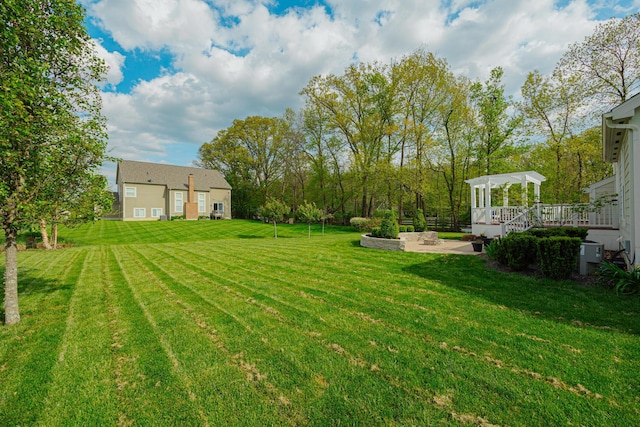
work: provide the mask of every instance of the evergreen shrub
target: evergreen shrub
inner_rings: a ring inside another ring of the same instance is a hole
[[[555,227],[551,228],[540,228],[528,230],[526,233],[534,236],[540,238],[548,238],[553,236],[574,237],[580,238],[581,240],[585,240],[587,236],[588,232],[588,228],[582,227]]]
[[[545,276],[557,280],[569,278],[576,269],[578,264],[578,260],[581,242],[582,241],[579,237],[552,236],[547,238],[538,239],[538,257],[540,269]]]
[[[385,213],[380,226],[380,231],[381,237],[390,239],[394,239],[398,238],[399,228],[396,217],[394,212],[388,209]]]
[[[426,220],[423,212],[422,209],[417,209],[416,212],[415,216],[413,220],[413,226],[416,232],[421,232],[426,230]]]
[[[536,262],[537,250],[537,237],[523,233],[511,233],[501,240],[497,246],[498,248],[496,255],[496,259],[506,261],[506,265],[516,271],[524,270],[528,265]]]

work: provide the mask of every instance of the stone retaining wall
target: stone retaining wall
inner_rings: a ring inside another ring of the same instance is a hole
[[[360,245],[363,247],[370,248],[381,249],[393,251],[405,251],[406,240],[402,237],[398,239],[389,239],[372,237],[365,235],[361,235]]]
[[[437,240],[438,236],[436,231],[425,231],[421,232],[405,232],[399,233],[399,238],[404,238],[406,242],[425,240]]]

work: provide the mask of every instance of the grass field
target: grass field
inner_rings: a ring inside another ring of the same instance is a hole
[[[358,247],[358,234],[342,228],[328,228],[323,236],[315,225],[309,240],[306,225],[278,225],[278,239],[273,239],[272,225],[237,220],[219,221],[132,223],[102,222],[62,232],[63,239],[75,247],[56,251],[31,250],[19,253],[21,323],[0,329],[0,426],[115,425],[507,425],[640,426],[640,299],[617,297],[607,289],[536,279],[491,271],[479,257],[377,251]]]

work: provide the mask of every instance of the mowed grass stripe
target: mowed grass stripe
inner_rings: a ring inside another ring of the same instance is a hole
[[[114,370],[111,352],[111,339],[109,327],[109,314],[106,309],[105,280],[103,273],[104,250],[95,248],[88,251],[82,265],[73,295],[69,303],[69,311],[62,343],[52,375],[52,382],[45,400],[45,409],[38,424],[43,426],[64,425],[82,425],[115,424],[118,420],[116,389],[112,374]],[[102,403],[96,406],[97,401]]]
[[[533,365],[526,364],[520,369],[537,370],[548,376],[558,375],[558,371],[544,371],[547,365],[546,356],[555,357],[560,352],[570,359],[575,369],[572,376],[580,382],[588,381],[590,370],[584,368],[595,358],[601,358],[606,363],[610,358],[608,354],[599,350],[595,352],[577,351],[575,347],[565,343],[558,343],[558,337],[563,336],[567,342],[575,342],[575,338],[584,335],[573,326],[557,327],[556,323],[542,320],[532,324],[540,326],[537,334],[551,338],[547,339],[531,334],[531,328],[524,331],[515,331],[497,326],[490,329],[479,323],[469,319],[483,318],[486,323],[494,325],[520,324],[527,315],[498,306],[469,298],[463,294],[447,297],[441,294],[420,305],[403,303],[398,304],[383,295],[394,295],[394,291],[405,290],[405,284],[386,287],[392,291],[386,292],[377,286],[374,291],[366,292],[366,301],[379,300],[377,307],[391,307],[399,305],[408,310],[416,309],[439,313],[438,319],[443,319],[444,300],[449,302],[445,305],[454,309],[448,317],[459,327],[463,322],[469,325],[469,330],[464,334],[459,334],[457,340],[449,343],[455,346],[464,343],[468,348],[470,340],[476,346],[470,350],[507,360],[519,357],[518,352],[526,359],[529,355],[529,360]],[[302,275],[307,271],[311,277],[318,270],[324,270],[316,263],[311,265],[300,263],[295,265],[289,261],[291,257],[272,251],[267,254],[261,253],[261,264],[254,266],[256,270],[277,262],[280,269],[296,274]],[[329,273],[333,279],[322,284],[328,286],[345,281],[334,278],[341,273],[335,269]],[[370,281],[364,280],[357,284],[357,294],[368,287]],[[396,271],[393,276],[396,283],[404,281],[403,271]],[[434,318],[424,319],[431,332],[436,328]],[[600,334],[605,348],[610,341],[609,334]],[[369,273],[375,277],[381,277],[386,272],[379,269]],[[431,286],[432,282],[424,281],[423,287],[414,287],[414,291],[423,291],[425,286]],[[355,294],[354,290],[341,287],[346,293]],[[450,322],[440,328],[447,331]],[[424,306],[435,307],[435,309],[427,310]],[[390,317],[398,320],[397,313]],[[413,302],[419,298],[414,293]],[[300,254],[297,259],[303,258],[305,254]],[[512,279],[511,275],[506,275],[506,279]],[[602,382],[596,377],[595,383]],[[459,310],[464,305],[464,311]],[[492,355],[497,350],[502,350]]]
[[[263,424],[328,424],[338,422],[365,425],[395,424],[408,425],[636,425],[640,397],[637,299],[619,298],[597,287],[583,288],[570,284],[492,273],[478,260],[466,262],[456,257],[390,253],[359,249],[357,234],[338,232],[307,240],[305,227],[279,226],[280,240],[259,237],[273,232],[272,226],[256,223],[214,222],[137,225],[140,234],[124,235],[122,223],[110,222],[105,237],[120,235],[116,247],[106,247],[103,261],[104,306],[109,318],[113,375],[105,382],[115,384],[118,421],[122,425],[159,416],[153,425],[172,425],[184,418],[200,424],[258,424],[253,407],[274,406],[269,412],[259,412]],[[162,391],[180,401],[164,411],[152,385],[143,372],[154,366],[167,377],[157,388],[171,382],[173,388]],[[52,259],[29,252],[20,254],[27,277],[41,275]],[[49,285],[46,292],[31,292],[27,297],[39,312],[58,297]],[[74,346],[70,327],[47,355],[58,359],[65,345]],[[0,332],[0,353],[6,344],[19,346],[40,339],[24,336],[14,342],[5,331]],[[55,360],[41,396],[51,395],[61,364]],[[103,244],[83,235],[85,248],[71,249],[79,254]],[[224,403],[205,405],[209,395],[226,393]],[[236,405],[229,419],[223,407],[227,401]],[[113,258],[112,248],[125,262],[123,271]],[[89,277],[95,270],[89,265],[81,277]],[[193,415],[188,418],[175,414],[183,409]],[[16,361],[21,364],[31,357],[27,352]],[[28,333],[43,335],[39,328],[28,329]],[[232,268],[235,258],[244,269]],[[182,233],[194,241],[182,243]],[[176,235],[162,235],[170,227]],[[155,242],[145,246],[141,239]],[[73,304],[81,300],[76,293]]]
[[[591,391],[576,387],[563,382],[554,377],[542,375],[534,371],[516,366],[507,367],[507,368],[524,376],[542,380],[546,383],[551,383],[553,387],[561,387],[570,390],[576,390],[580,392],[588,393]],[[479,360],[485,360],[491,364],[497,364],[504,366],[506,362],[495,359],[496,358],[486,354]],[[454,350],[459,352],[464,355],[475,355],[476,353],[463,347],[453,346]],[[279,287],[280,291],[283,288]]]
[[[384,369],[379,369],[385,365],[381,362],[374,364],[370,364],[357,356],[354,356],[344,349],[349,347],[349,341],[342,345],[337,342],[331,340],[327,341],[324,339],[318,341],[327,347],[349,359],[352,364],[363,367],[367,366],[376,367],[372,371],[384,372]],[[408,358],[404,360],[397,360],[402,359],[401,355],[393,356],[394,361],[390,364],[393,366],[410,367],[410,372],[407,373],[410,378],[413,374],[415,367],[414,359],[420,360],[421,356],[418,351],[415,350],[404,354],[410,354]],[[377,347],[385,354],[399,353],[399,349],[388,346],[381,345]],[[388,339],[389,335],[389,331],[381,331],[379,340]],[[253,300],[248,295],[240,295],[239,302],[249,300]],[[167,262],[166,257],[153,256],[154,259],[158,259],[163,263]],[[339,329],[334,326],[330,326],[328,330],[339,330],[345,328],[341,324]],[[364,325],[355,325],[354,328],[360,331]],[[353,332],[348,336],[353,341]],[[269,310],[268,313],[273,314],[275,310]],[[422,384],[413,384],[412,388],[420,385]],[[198,283],[202,283],[202,280],[195,279]],[[186,277],[183,277],[182,280],[190,280]],[[394,377],[399,372],[393,372]],[[353,318],[351,323],[358,320]],[[193,276],[193,272],[186,275]],[[371,341],[366,344],[370,346]],[[313,336],[323,336],[321,334]],[[184,256],[180,257],[184,260]],[[216,281],[221,280],[216,278]]]
[[[226,239],[239,239],[245,241],[267,240],[273,237],[273,226],[256,221],[244,220],[232,220],[230,221],[125,221],[100,221],[96,223],[82,225],[71,229],[61,228],[61,234],[65,242],[70,242],[81,246],[99,244],[141,244],[182,242],[215,241]],[[306,225],[300,224],[291,225],[283,224],[278,227],[280,237],[284,239],[294,237],[306,236]],[[345,227],[326,227],[327,234],[345,234]]]
[[[246,306],[246,301],[226,300],[224,292],[198,292],[203,289],[216,289],[216,284],[205,277],[194,277],[194,273],[184,263],[164,257],[158,257],[156,253],[150,252],[146,246],[144,251],[140,251],[136,248],[130,248],[159,279],[158,286],[162,287],[171,298],[176,301],[201,329],[208,334],[218,349],[228,357],[228,364],[236,367],[239,374],[244,374],[249,381],[255,383],[257,389],[263,393],[263,399],[281,409],[289,424],[296,425],[307,422],[302,414],[297,413],[292,403],[299,394],[294,390],[283,390],[274,385],[271,379],[272,375],[268,375],[260,370],[259,364],[245,356],[245,349],[258,346],[263,359],[272,357],[277,360],[282,357],[282,353],[268,344],[268,339],[257,331],[251,321],[255,310],[238,310],[238,306]],[[301,373],[290,359],[287,363],[287,378],[298,378]],[[199,283],[198,289],[190,285],[190,283]]]
[[[368,407],[373,399],[380,404],[387,399],[405,400],[404,412],[418,411],[425,403],[412,397],[412,390],[397,385],[375,373],[378,369],[371,370],[369,365],[363,364],[345,352],[341,346],[324,338],[320,339],[317,333],[299,328],[293,323],[279,316],[277,310],[268,310],[254,299],[238,292],[228,292],[235,300],[228,301],[229,309],[234,309],[243,316],[253,319],[252,334],[230,338],[229,347],[243,350],[243,357],[247,358],[247,363],[255,363],[259,371],[287,389],[294,387],[303,393],[298,397],[294,391],[292,405],[298,405],[299,400],[305,398],[307,394],[316,395],[321,391],[324,399],[336,400],[336,396],[324,396],[324,389],[330,383],[335,384],[333,391],[356,384],[362,388],[362,374],[368,378],[367,382],[376,384],[373,390],[360,389],[362,393],[369,396],[359,404],[360,398],[351,396],[351,404],[359,411],[371,411]],[[157,267],[164,270],[168,277],[162,280],[166,283],[170,282],[175,286],[185,282],[198,283],[200,291],[189,289],[200,296],[204,293],[219,293],[219,289],[226,290],[235,280],[220,278],[209,279],[205,276],[196,277],[190,268],[176,269],[171,259],[166,254],[159,256],[154,252],[147,257],[158,263]],[[306,366],[313,366],[317,371],[308,372]],[[301,365],[293,362],[301,358],[305,362]],[[350,378],[351,371],[359,377]],[[338,366],[337,370],[325,368]],[[296,379],[297,384],[291,382],[292,377]],[[324,410],[329,409],[333,405],[327,405]],[[206,312],[206,305],[200,309]],[[300,381],[304,378],[310,384]],[[217,298],[225,298],[224,293]],[[336,364],[336,359],[341,359],[340,363]],[[398,415],[388,414],[392,418]],[[255,354],[256,359],[250,358]],[[184,262],[183,255],[180,262]]]
[[[26,257],[38,268],[19,268],[19,275],[21,295],[21,323],[4,329],[2,358],[0,362],[0,425],[34,425],[41,416],[52,378],[52,370],[56,362],[60,349],[65,329],[65,322],[68,315],[68,305],[73,293],[85,254],[77,251],[66,251],[46,254],[41,251],[27,254],[19,253],[20,262]]]
[[[174,373],[174,361],[165,352],[162,339],[146,311],[131,288],[128,272],[122,269],[122,265],[114,250],[110,248],[105,248],[103,271],[108,311],[110,316],[111,344],[119,411],[118,424],[125,425],[132,423],[143,425],[163,424],[167,425],[182,424],[203,424],[197,407],[193,403],[189,391]]]
[[[119,247],[116,252],[120,265],[139,304],[143,309],[149,321],[157,331],[164,352],[173,364],[173,372],[180,380],[201,417],[212,425],[243,423],[250,424],[268,420],[276,424],[287,422],[287,414],[278,406],[262,397],[259,386],[247,380],[247,372],[237,368],[237,363],[231,360],[227,352],[221,351],[217,342],[211,339],[185,310],[180,299],[182,295],[173,295],[161,282],[154,271],[150,271],[131,250],[125,247]],[[251,414],[242,411],[248,407],[252,408]],[[135,271],[135,278],[131,273]]]

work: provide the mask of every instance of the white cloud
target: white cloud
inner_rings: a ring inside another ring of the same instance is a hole
[[[266,6],[272,2],[254,0],[100,0],[88,6],[89,12],[107,33],[126,50],[158,51],[167,49],[175,59],[170,72],[138,84],[127,94],[106,93],[104,97],[104,111],[109,119],[111,144],[116,156],[157,161],[168,159],[179,147],[192,161],[200,144],[211,139],[217,131],[231,125],[233,119],[254,115],[274,116],[283,114],[287,107],[299,108],[304,100],[297,94],[315,74],[340,73],[354,60],[388,62],[423,47],[446,59],[454,71],[474,79],[486,80],[492,67],[503,66],[508,91],[516,94],[530,71],[550,72],[569,43],[580,41],[595,27],[594,10],[585,0],[574,0],[561,9],[554,0],[523,1],[501,0],[472,1],[468,0],[382,0],[326,1],[334,13],[330,16],[322,6],[292,9],[286,15],[274,16]],[[114,65],[110,83],[115,84],[122,80],[123,59],[113,52],[110,59]],[[174,161],[183,165],[186,159]]]
[[[109,52],[102,46],[98,40],[92,40],[93,47],[96,53],[96,55],[104,61],[108,68],[106,78],[107,85],[111,85],[113,87],[117,86],[123,79],[122,66],[123,68],[126,57],[117,51]]]

